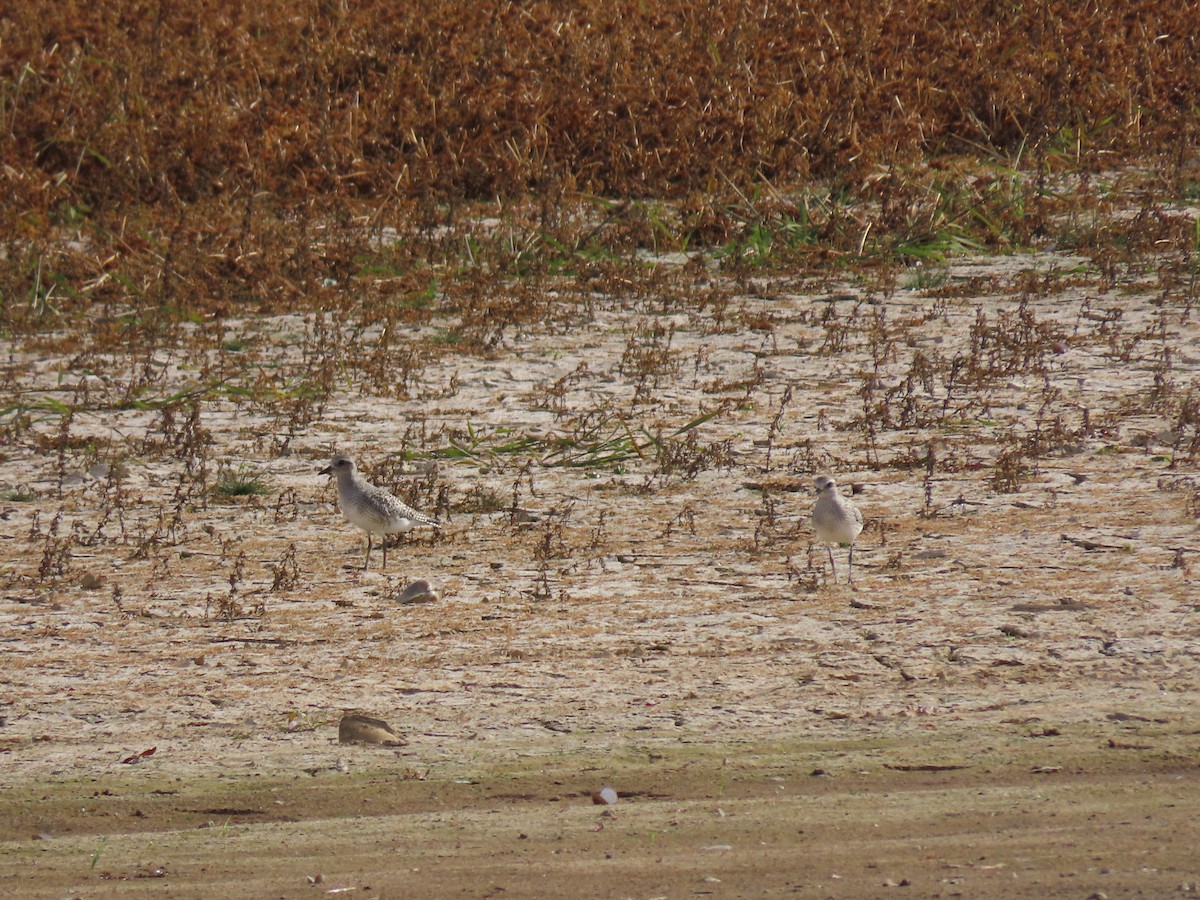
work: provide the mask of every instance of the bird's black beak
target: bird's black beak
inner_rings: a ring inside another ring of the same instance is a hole
[[[332,474],[332,466],[330,465],[318,471],[318,474],[323,475],[328,475]]]

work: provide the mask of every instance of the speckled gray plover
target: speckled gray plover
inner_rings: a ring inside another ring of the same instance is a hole
[[[814,480],[817,499],[812,510],[811,520],[816,537],[826,544],[835,584],[837,576],[832,549],[832,544],[849,545],[849,572],[848,581],[852,581],[852,567],[854,543],[863,529],[863,518],[861,513],[851,501],[839,495],[835,479],[827,475],[819,475]]]
[[[437,520],[411,508],[386,490],[369,483],[359,475],[354,460],[343,454],[336,454],[329,465],[318,474],[331,474],[337,478],[339,507],[347,520],[365,531],[368,539],[364,570],[368,568],[373,534],[380,534],[383,547],[383,570],[386,570],[387,554],[387,534],[405,534],[418,525],[440,526]]]

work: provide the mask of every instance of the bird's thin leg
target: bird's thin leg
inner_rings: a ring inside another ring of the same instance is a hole
[[[369,558],[372,546],[371,532],[367,532],[368,540],[367,548],[364,563],[363,570],[366,571],[369,565]]]
[[[387,551],[388,543],[386,534],[381,536],[381,542],[383,549],[383,567],[381,571],[386,571],[387,557]]]
[[[854,545],[851,542],[849,553],[848,566],[849,570],[848,583],[852,583],[853,581],[852,570]]]
[[[833,576],[834,583],[836,584],[837,582],[836,566],[832,552],[831,546],[827,545],[827,550]]]

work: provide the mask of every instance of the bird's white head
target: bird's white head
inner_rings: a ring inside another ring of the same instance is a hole
[[[815,492],[819,495],[827,492],[836,490],[836,482],[834,478],[828,475],[819,475],[814,480]]]
[[[337,454],[332,457],[330,464],[326,467],[320,470],[318,474],[341,476],[342,475],[354,475],[356,468],[354,461],[349,457],[343,454]]]

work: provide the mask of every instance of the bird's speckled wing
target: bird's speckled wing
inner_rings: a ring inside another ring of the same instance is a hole
[[[383,489],[372,485],[367,494],[373,507],[378,511],[381,523],[394,522],[405,520],[416,524],[437,525],[437,520],[414,509]]]

